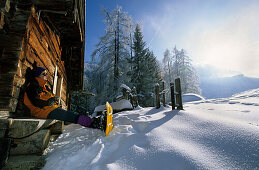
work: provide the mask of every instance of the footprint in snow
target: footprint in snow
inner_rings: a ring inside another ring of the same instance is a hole
[[[131,125],[132,120],[129,118],[125,116],[121,117],[118,118],[118,119],[121,124],[126,125]]]
[[[240,111],[246,113],[251,112],[248,110],[242,110],[244,111]]]
[[[259,124],[247,123],[254,126],[259,126]]]
[[[247,105],[254,105],[256,103],[242,103],[240,104]]]
[[[141,115],[138,114],[130,114],[126,116],[129,118],[135,120],[139,120],[139,116]]]
[[[237,104],[241,102],[235,101],[230,101],[229,104]]]
[[[142,122],[132,122],[132,125],[134,129],[138,132],[144,132],[147,128],[149,126],[149,122],[145,122],[141,121]]]

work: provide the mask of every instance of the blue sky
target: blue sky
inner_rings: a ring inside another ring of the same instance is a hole
[[[259,45],[259,0],[86,0],[86,56],[85,61],[89,61],[92,53],[98,41],[100,36],[104,35],[105,24],[103,23],[104,17],[101,12],[101,8],[103,7],[110,11],[118,5],[122,6],[123,11],[128,12],[128,15],[132,17],[134,21],[140,23],[143,29],[144,40],[160,61],[162,60],[165,49],[172,50],[175,45],[180,49],[185,49],[193,61],[193,65],[201,67],[212,67],[220,71],[217,73],[223,76],[228,76],[241,73],[247,76],[255,77],[259,77]]]

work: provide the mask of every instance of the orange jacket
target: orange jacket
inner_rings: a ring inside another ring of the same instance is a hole
[[[52,104],[54,103],[50,104],[50,100],[54,98],[56,96],[50,92],[46,86],[47,81],[44,80],[40,78],[36,77],[35,80],[28,84],[24,96],[24,104],[30,109],[31,113],[31,115],[37,118],[47,118],[48,114],[55,109],[59,107],[60,106],[56,104],[58,103]]]

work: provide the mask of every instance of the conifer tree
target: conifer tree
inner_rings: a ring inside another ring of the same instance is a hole
[[[159,83],[161,74],[160,75],[160,70],[159,65],[153,53],[147,48],[145,48],[146,43],[144,42],[143,37],[140,26],[137,23],[134,34],[133,47],[134,56],[132,58],[131,62],[132,69],[129,74],[131,78],[131,84],[136,87],[139,98],[139,101],[140,105],[145,106],[153,106],[154,90],[154,85],[155,83]]]

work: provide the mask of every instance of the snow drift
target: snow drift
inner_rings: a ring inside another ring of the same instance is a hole
[[[188,102],[198,101],[201,100],[205,100],[203,97],[197,94],[189,93],[185,94],[184,95],[183,93],[182,98],[183,103]]]
[[[66,128],[65,132],[50,146],[47,152],[47,162],[44,169],[63,169],[92,169],[97,170],[114,169],[136,169],[140,170],[173,169],[259,169],[259,89],[250,91],[227,98],[206,100],[202,100],[184,104],[184,111],[172,110],[168,107],[158,109],[152,108],[137,108],[132,111],[125,111],[114,115],[114,120],[115,128],[106,138],[103,133],[95,129],[84,128],[78,125],[72,125]]]

